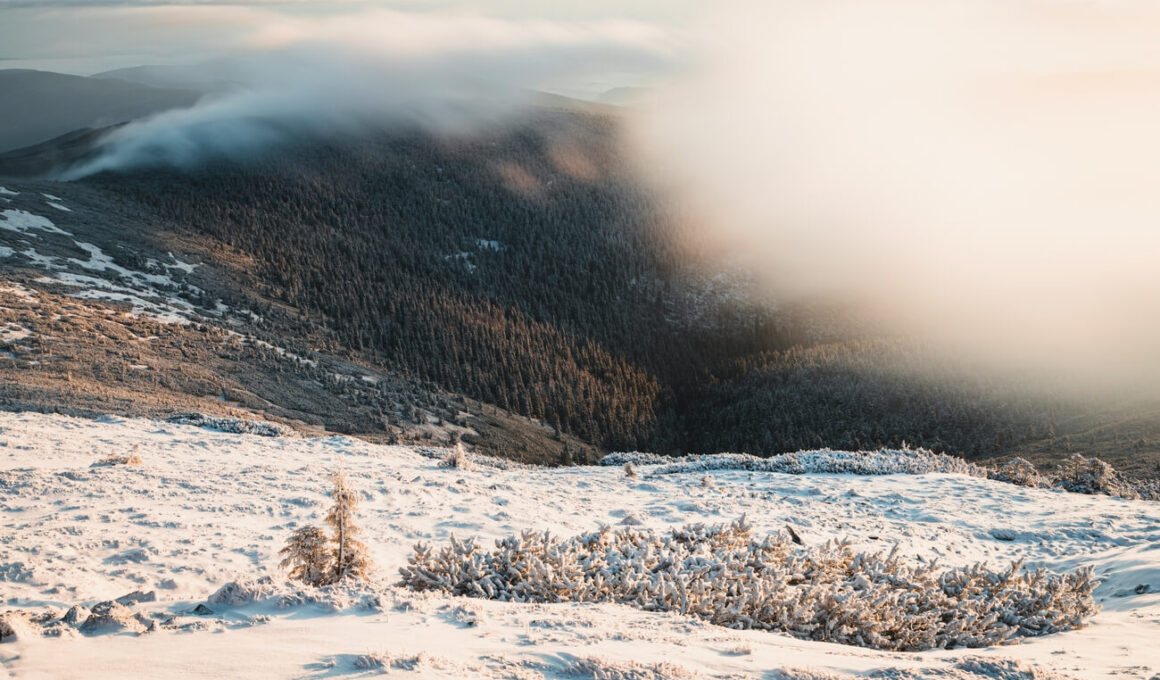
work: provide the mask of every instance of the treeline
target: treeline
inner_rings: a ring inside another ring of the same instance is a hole
[[[825,447],[856,450],[913,445],[973,458],[992,456],[1013,451],[1032,442],[1051,441],[1057,424],[1082,410],[1082,405],[1060,398],[1048,398],[1042,391],[1021,387],[969,367],[945,365],[942,360],[906,341],[877,340],[830,343],[741,357],[719,371],[723,378],[705,386],[699,396],[700,408],[687,412],[683,437],[687,449],[694,452],[782,452]]]

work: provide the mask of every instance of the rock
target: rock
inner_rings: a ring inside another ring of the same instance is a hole
[[[37,637],[39,633],[38,627],[30,620],[27,613],[20,611],[10,611],[0,615],[0,642],[24,640]]]
[[[989,532],[991,536],[997,540],[1004,541],[1011,541],[1015,540],[1018,534],[1015,530],[1004,528],[1000,528],[996,527],[991,529]]]
[[[128,606],[144,602],[152,602],[156,601],[156,596],[155,591],[150,591],[146,593],[141,591],[135,591],[116,599],[116,602]]]
[[[231,606],[236,606],[246,604],[253,601],[256,595],[255,590],[234,580],[225,584],[211,595],[208,599],[209,603]]]
[[[88,608],[82,605],[73,605],[62,618],[63,622],[73,626],[78,626],[84,623],[86,619],[90,616],[91,612]]]
[[[200,616],[212,615],[215,612],[209,608],[204,604],[198,604],[192,611],[193,614]]]
[[[60,621],[58,621],[41,628],[41,635],[44,637],[66,639],[76,638],[79,634],[75,628]]]
[[[123,551],[119,553],[112,555],[105,559],[106,564],[120,565],[146,562],[150,560],[150,554],[145,549],[138,548]]]
[[[140,613],[135,613],[134,618],[145,628],[145,632],[153,632],[156,628],[156,622]]]
[[[82,633],[89,635],[119,632],[143,633],[148,629],[136,618],[128,607],[116,601],[105,601],[93,606],[90,615],[79,628]]]

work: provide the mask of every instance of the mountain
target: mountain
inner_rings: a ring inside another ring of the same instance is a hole
[[[160,88],[122,80],[85,77],[30,70],[9,69],[0,71],[0,99],[4,104],[0,109],[0,152],[30,146],[81,129],[108,126],[162,111],[192,105],[200,95],[190,90]]]
[[[655,92],[655,88],[645,87],[616,87],[608,90],[602,93],[597,97],[597,101],[605,104],[617,106],[630,106],[635,105]]]
[[[254,157],[216,159],[190,169],[152,168],[103,173],[72,184],[15,178],[2,183],[17,195],[2,198],[21,224],[47,222],[67,235],[30,227],[0,230],[1,263],[12,281],[54,303],[8,315],[13,324],[66,330],[53,317],[84,304],[86,317],[106,330],[71,345],[15,343],[26,349],[8,350],[22,368],[0,385],[0,403],[23,408],[71,408],[154,416],[177,410],[249,409],[297,423],[384,440],[448,442],[459,437],[500,455],[537,462],[590,461],[599,449],[644,449],[669,453],[733,450],[765,455],[816,447],[857,449],[913,443],[973,459],[1020,455],[1049,466],[1073,452],[1098,455],[1135,474],[1155,476],[1160,444],[1160,408],[1153,404],[1097,403],[1009,385],[961,363],[932,378],[922,351],[902,340],[822,330],[815,310],[771,304],[756,292],[748,277],[699,260],[703,235],[690,229],[638,180],[619,146],[616,115],[549,106],[473,135],[447,138],[405,128],[302,136]],[[87,153],[80,137],[0,157],[0,173],[15,174],[13,162]],[[101,339],[134,336],[165,338],[147,347]],[[177,366],[164,378],[129,366]],[[103,265],[89,244],[121,269]],[[108,316],[108,304],[130,315]]]
[[[93,74],[91,78],[135,83],[154,88],[180,90],[205,94],[224,91],[238,86],[238,76],[225,60],[217,60],[201,64],[191,65],[147,65],[124,68]]]

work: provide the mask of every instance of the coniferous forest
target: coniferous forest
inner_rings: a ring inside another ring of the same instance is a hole
[[[545,108],[529,122],[448,140],[415,129],[303,138],[258,157],[215,161],[187,169],[160,168],[94,176],[85,182],[128,199],[173,232],[211,243],[224,260],[243,261],[252,306],[281,305],[295,309],[309,328],[324,328],[337,347],[367,362],[536,419],[604,449],[673,452],[743,451],[763,455],[814,447],[866,448],[907,442],[974,458],[1097,444],[1128,450],[1131,444],[1075,404],[1037,398],[980,380],[928,380],[917,374],[905,344],[884,340],[820,337],[800,315],[734,295],[706,292],[707,270],[689,258],[691,232],[634,178],[618,152],[614,118]],[[1150,447],[1151,429],[1135,445]]]

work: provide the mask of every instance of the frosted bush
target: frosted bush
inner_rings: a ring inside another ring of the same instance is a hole
[[[601,465],[625,465],[650,466],[649,473],[659,474],[705,473],[720,470],[735,470],[795,474],[840,473],[866,475],[943,473],[958,473],[987,478],[987,469],[956,457],[935,453],[925,449],[903,448],[858,452],[834,451],[827,449],[789,453],[763,458],[748,454],[728,453],[689,456],[677,459],[661,457],[654,454],[628,453],[609,454],[600,461]]]
[[[122,465],[137,467],[142,465],[143,461],[139,454],[138,446],[134,445],[131,451],[126,454],[110,453],[89,467],[100,467]]]
[[[463,444],[459,441],[441,461],[441,467],[453,469],[458,469],[467,471],[472,470],[474,466]]]
[[[122,465],[131,466],[139,466],[143,464],[143,461],[139,455],[134,452],[129,454],[110,454],[103,458],[93,465],[97,467]]]
[[[1054,485],[1065,490],[1086,494],[1125,495],[1127,485],[1111,465],[1097,458],[1086,458],[1077,452],[1057,467]]]
[[[252,434],[260,436],[273,437],[285,436],[293,431],[288,428],[278,424],[263,421],[245,420],[229,417],[210,416],[199,413],[178,413],[166,419],[168,423],[190,425],[232,434]]]
[[[1105,461],[1076,454],[1060,465],[1054,474],[1042,474],[1027,460],[1018,457],[997,467],[985,467],[950,455],[904,446],[903,448],[853,452],[824,449],[781,454],[766,458],[735,453],[693,455],[675,458],[640,452],[621,452],[608,454],[599,461],[599,465],[645,467],[650,475],[698,473],[733,470],[790,474],[845,474],[868,475],[951,473],[1033,487],[1053,487],[1079,493],[1109,495],[1132,499],[1160,500],[1160,482],[1132,480],[1124,477]]]
[[[730,628],[780,631],[802,638],[893,650],[916,650],[953,647],[980,647],[1004,643],[1018,637],[1041,635],[1078,628],[1099,609],[1090,595],[1096,584],[1090,568],[1066,574],[1024,570],[1019,563],[998,572],[981,565],[945,569],[929,562],[907,562],[896,553],[854,553],[846,543],[830,542],[820,546],[798,547],[784,534],[756,538],[742,519],[727,526],[691,525],[663,534],[636,528],[608,528],[562,540],[547,533],[528,532],[498,540],[490,551],[473,540],[455,540],[438,550],[419,543],[401,571],[405,587],[513,602],[618,602],[650,611],[674,611]]]
[[[595,657],[587,657],[574,662],[565,669],[564,676],[594,680],[690,680],[707,677],[683,667],[666,662],[645,664],[631,661],[621,662]]]
[[[477,451],[468,455],[468,459],[473,466],[481,468],[491,468],[501,470],[516,470],[535,469],[539,466],[526,464],[482,454]],[[450,454],[446,449],[421,447],[413,450],[419,454],[427,458],[439,461],[441,467],[449,467],[446,463],[449,456],[454,455],[454,451]]]
[[[1025,459],[1017,457],[995,468],[991,475],[992,479],[1022,486],[1035,488],[1049,485],[1045,477],[1041,475],[1033,464]]]

